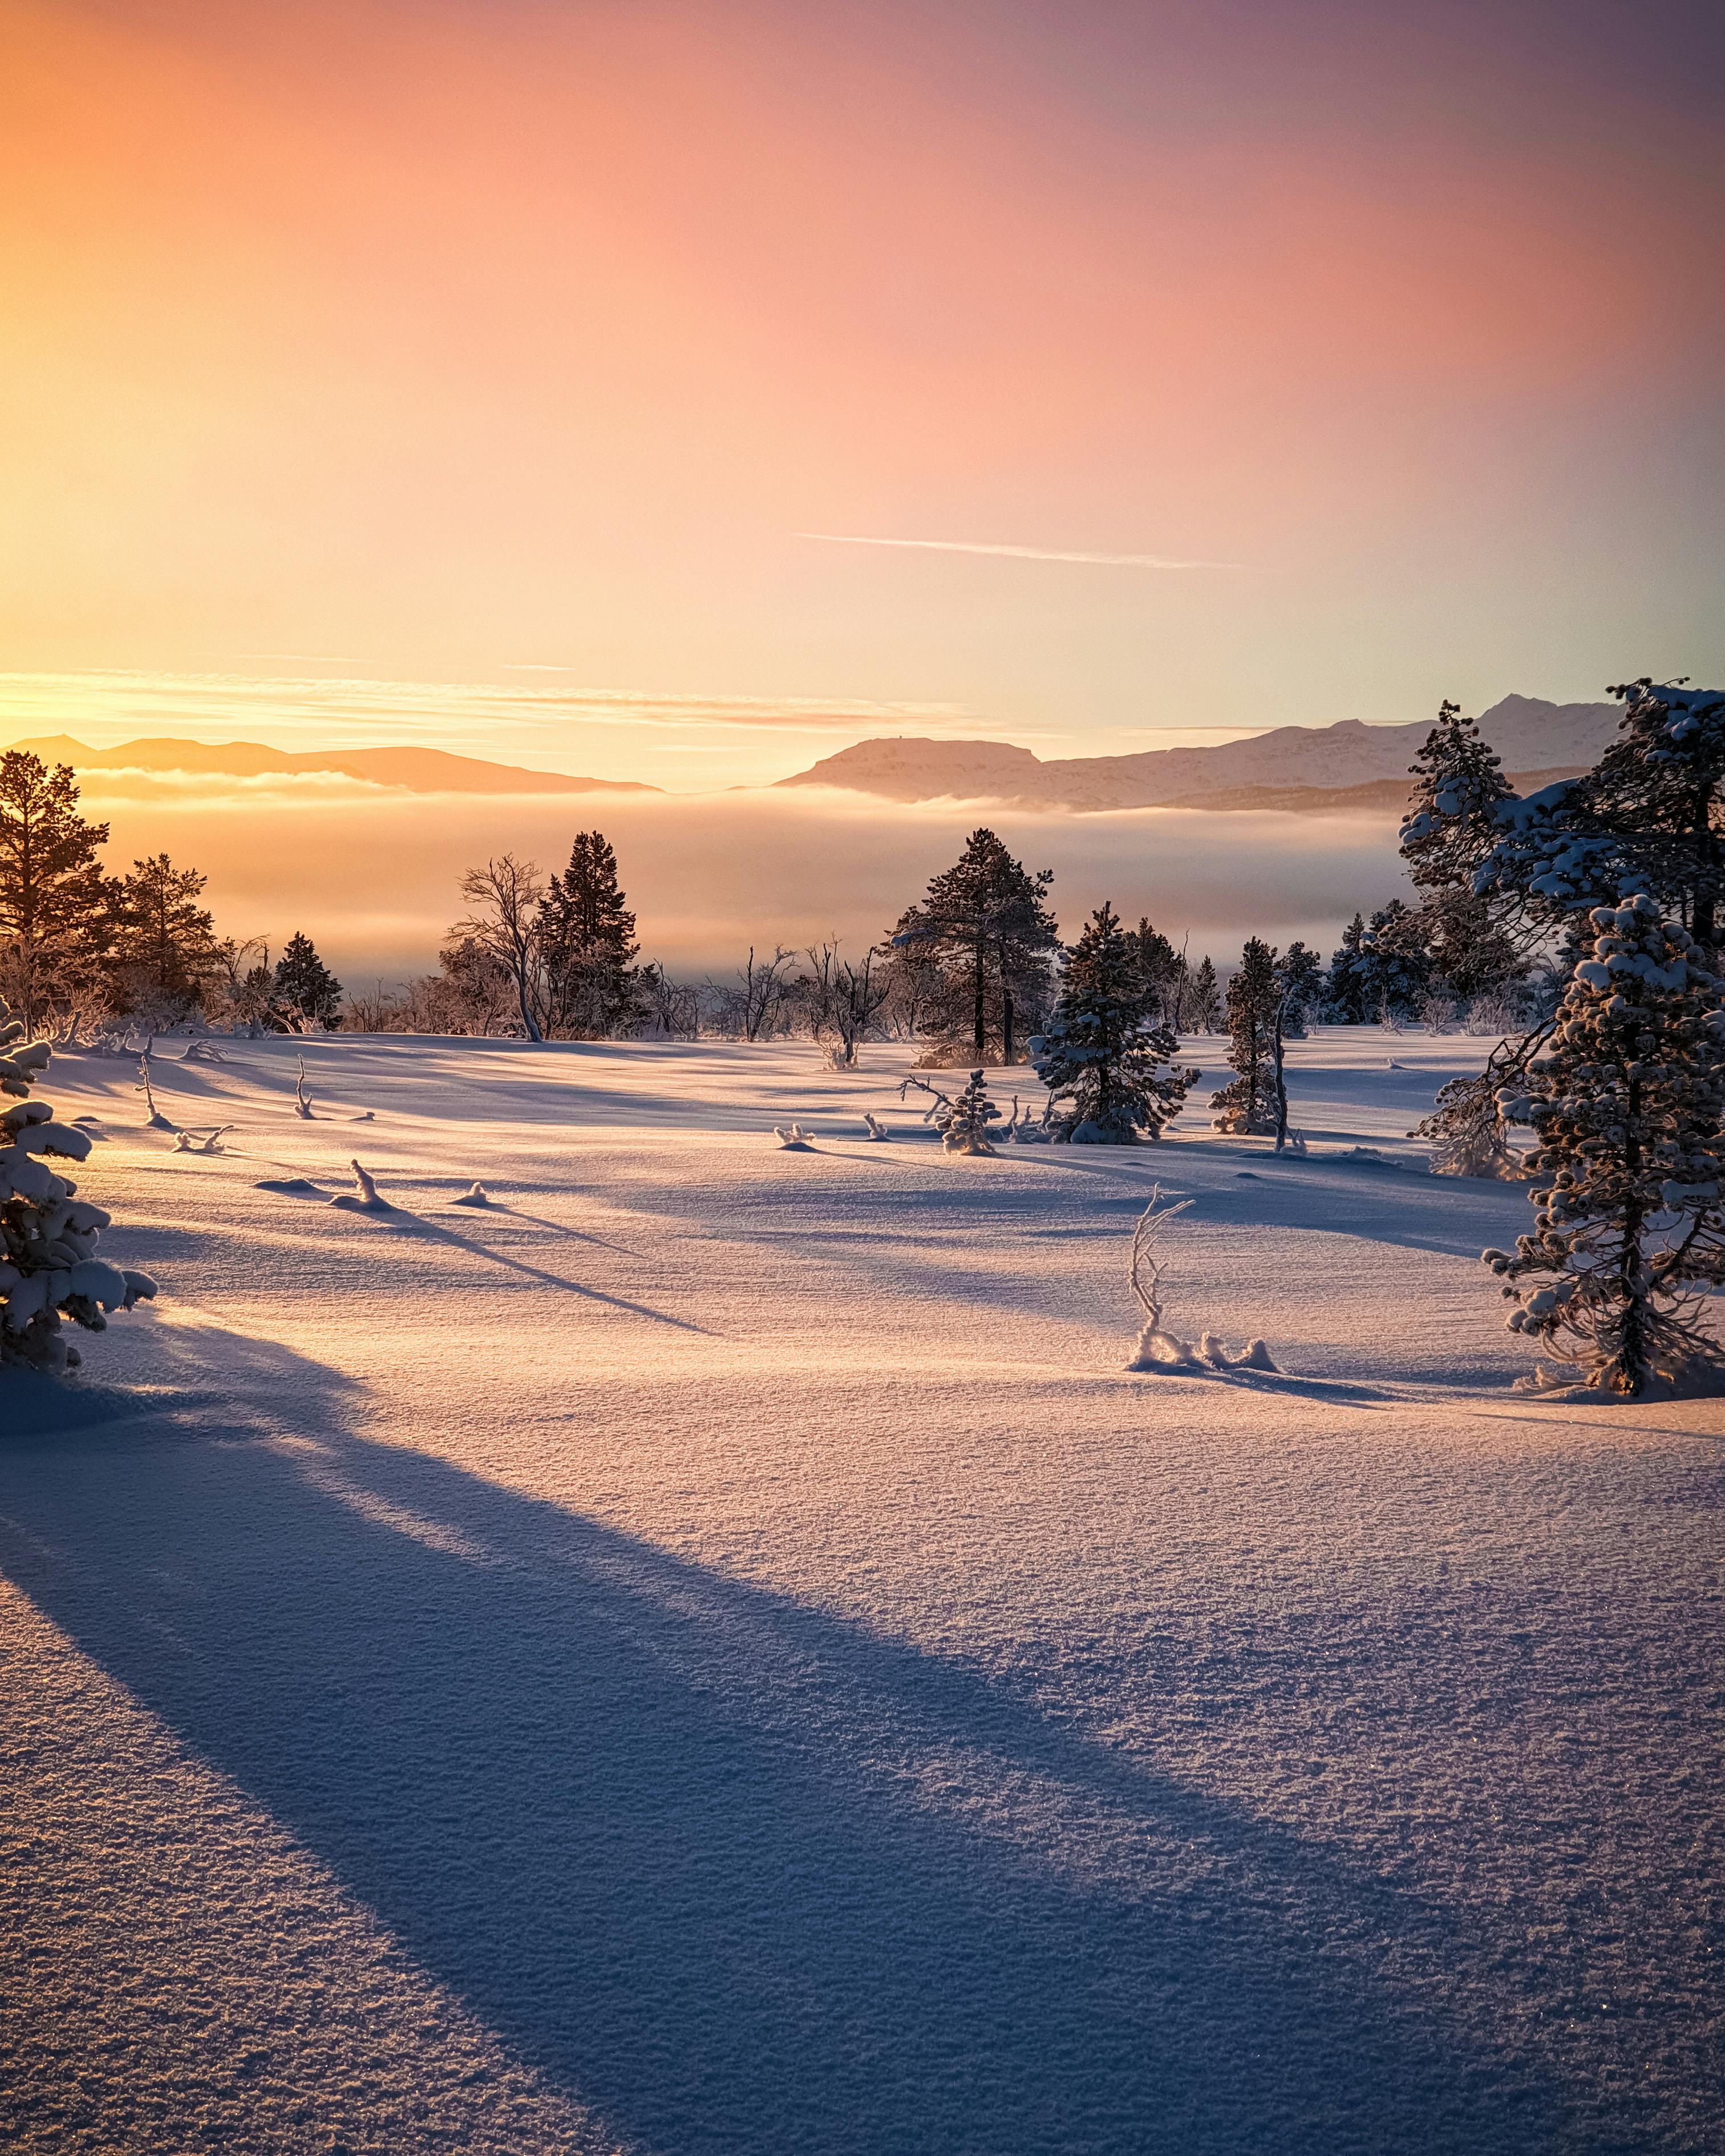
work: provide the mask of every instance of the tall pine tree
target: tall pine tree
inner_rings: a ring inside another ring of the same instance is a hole
[[[973,833],[958,862],[931,880],[924,901],[903,913],[888,940],[893,950],[937,965],[945,989],[929,1019],[955,1041],[969,1034],[968,1051],[979,1063],[986,1061],[990,1044],[999,1043],[1003,1063],[1015,1060],[1024,1020],[1045,1005],[1051,954],[1057,947],[1057,927],[1045,901],[1053,871],[1025,872],[994,833],[984,828]]]
[[[636,968],[635,916],[628,907],[620,886],[614,850],[598,830],[577,834],[565,874],[551,877],[536,917],[536,931],[545,981],[548,1027],[554,1037],[600,1039],[634,1033],[646,1020],[648,1004]]]
[[[55,1008],[95,981],[109,934],[108,887],[96,857],[109,838],[109,826],[85,820],[78,809],[79,792],[72,767],[59,764],[51,770],[33,752],[11,749],[0,757],[0,961],[8,994],[14,1000],[26,1030],[33,1033]]]
[[[1143,1136],[1155,1140],[1179,1110],[1198,1071],[1173,1066],[1178,1045],[1172,1032],[1147,1018],[1142,938],[1124,928],[1106,901],[1091,916],[1067,959],[1054,1014],[1041,1034],[1030,1042],[1031,1060],[1054,1101],[1064,1105],[1057,1135],[1076,1142],[1127,1144]]]
[[[1541,1182],[1530,1195],[1539,1209],[1533,1233],[1519,1238],[1514,1254],[1488,1250],[1483,1261],[1507,1283],[1512,1329],[1577,1356],[1588,1385],[1639,1398],[1655,1383],[1712,1389],[1725,1377],[1725,1356],[1706,1324],[1702,1294],[1725,1286],[1725,1039],[1721,1014],[1725,989],[1704,948],[1645,896],[1591,911],[1592,951],[1576,965],[1546,1055],[1528,1066],[1515,1112],[1532,1126],[1537,1142],[1524,1164]]]
[[[118,887],[116,903],[118,932],[112,953],[121,1005],[151,1017],[170,1021],[189,1013],[223,968],[212,914],[197,904],[208,880],[196,870],[177,870],[165,853],[135,863]]]
[[[1276,976],[1275,951],[1255,937],[1246,941],[1240,966],[1229,980],[1225,999],[1225,1020],[1230,1040],[1229,1061],[1236,1075],[1211,1097],[1214,1128],[1235,1134],[1276,1136],[1281,1121],[1276,1060],[1276,1018],[1282,992]]]

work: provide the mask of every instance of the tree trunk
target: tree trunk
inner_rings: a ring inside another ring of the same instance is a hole
[[[1003,968],[1003,1062],[1009,1066],[1013,1063],[1014,1047],[1014,1004],[1010,991],[1005,986]]]
[[[976,942],[973,988],[973,1050],[978,1066],[986,1060],[985,964],[985,939],[980,932]]]

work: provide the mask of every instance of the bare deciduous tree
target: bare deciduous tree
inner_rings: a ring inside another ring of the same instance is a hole
[[[469,870],[461,879],[461,895],[475,911],[457,923],[455,932],[504,967],[513,985],[524,1031],[530,1040],[541,1042],[544,1036],[536,1007],[540,999],[540,955],[536,918],[544,889],[536,865],[506,854],[487,861],[484,870]]]

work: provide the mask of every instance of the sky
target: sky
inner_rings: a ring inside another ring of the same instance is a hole
[[[875,732],[976,734],[1055,754],[1107,752],[1275,724],[1420,718],[1446,695],[1477,711],[1509,691],[1576,701],[1643,670],[1720,678],[1719,572],[1722,18],[1702,6],[1124,0],[10,0],[0,14],[0,711],[19,734],[165,732],[354,744],[408,739],[696,793],[775,778]]]

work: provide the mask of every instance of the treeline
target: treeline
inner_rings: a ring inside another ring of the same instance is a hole
[[[643,962],[613,848],[598,831],[577,835],[566,870],[545,879],[536,865],[507,854],[465,874],[460,889],[470,910],[450,927],[436,973],[348,1002],[347,1023],[362,1031],[526,1036],[533,1040],[717,1036],[761,1041],[795,1034],[814,1038],[848,1064],[867,1037],[922,1043],[925,1065],[1009,1064],[1024,1060],[1029,1037],[1049,1019],[1069,957],[1050,906],[1052,871],[1027,871],[992,830],[981,829],[875,946],[852,957],[830,941],[803,949],[751,947],[732,975],[675,981],[660,964]],[[1552,998],[1554,983],[1467,899],[1448,889],[1354,916],[1330,963],[1297,939],[1280,952],[1252,937],[1230,974],[1246,973],[1255,1003],[1273,992],[1286,1037],[1298,1038],[1312,1022],[1407,1024],[1500,1032]],[[1194,961],[1146,918],[1124,935],[1143,1023],[1176,1034],[1213,1033],[1224,1022],[1224,981],[1209,955]]]
[[[118,1024],[158,1031],[193,1019],[223,1029],[300,1031],[341,1021],[342,986],[321,962],[309,938],[296,933],[273,965],[263,941],[223,938],[201,901],[207,879],[195,869],[177,865],[166,853],[134,860],[128,873],[110,876],[98,858],[110,829],[80,814],[74,773],[64,764],[50,768],[31,752],[13,750],[0,755],[0,997],[15,1011],[28,1037],[88,1038]]]

